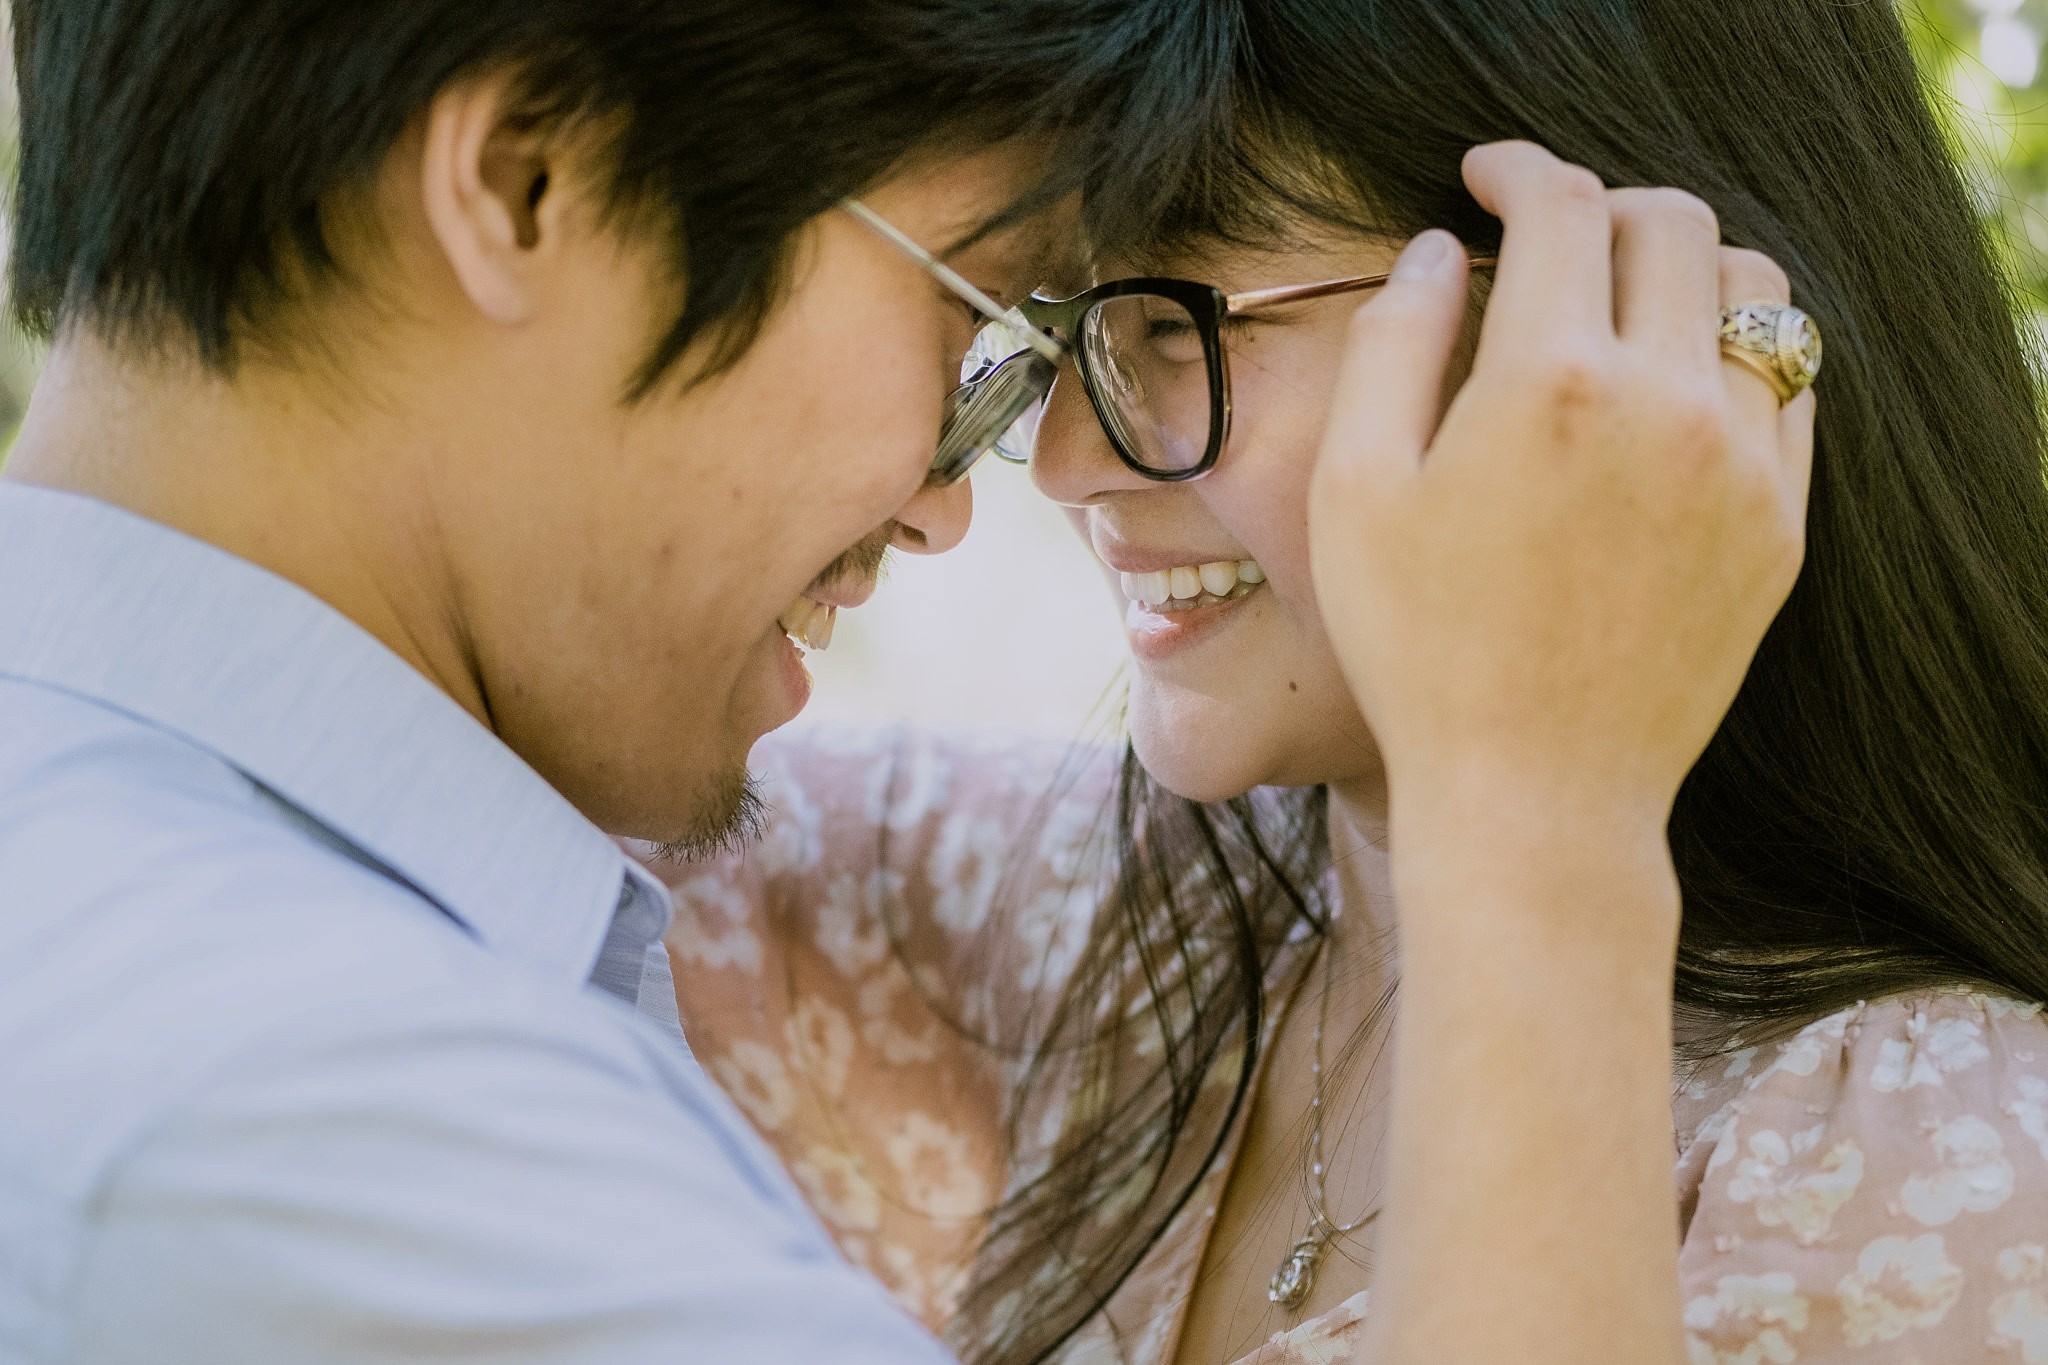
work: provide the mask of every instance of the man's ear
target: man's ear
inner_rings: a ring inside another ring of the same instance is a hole
[[[486,75],[452,84],[436,96],[426,112],[421,167],[423,205],[428,224],[462,289],[481,312],[501,324],[525,322],[534,308],[537,270],[551,254],[562,229],[560,207],[565,198],[551,176],[550,145],[539,132],[515,116],[510,106],[512,87],[508,75]]]

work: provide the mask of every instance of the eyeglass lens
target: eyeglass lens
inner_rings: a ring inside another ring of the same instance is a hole
[[[1184,474],[1200,465],[1209,446],[1213,407],[1208,359],[1201,327],[1185,305],[1162,295],[1134,294],[1103,299],[1088,310],[1078,329],[1084,375],[1099,418],[1127,457],[1147,470],[1167,474]]]
[[[940,485],[956,481],[983,455],[991,451],[1020,464],[1029,457],[1029,442],[1035,435],[1035,417],[1058,374],[1056,367],[1035,351],[1021,350],[994,362],[971,353],[962,384],[949,395],[938,448],[928,477]]]
[[[1214,406],[1203,331],[1186,305],[1162,295],[1132,293],[1097,301],[1083,314],[1076,329],[1083,380],[1096,415],[1126,458],[1150,471],[1170,476],[1199,467],[1210,443]],[[932,479],[949,483],[989,451],[1020,464],[1031,457],[1045,400],[1058,371],[1023,345],[1012,328],[992,324],[982,330],[963,364],[961,386],[951,395]]]

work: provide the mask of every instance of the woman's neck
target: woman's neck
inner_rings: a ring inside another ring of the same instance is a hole
[[[1333,934],[1333,943],[1341,959],[1360,949],[1377,953],[1389,952],[1397,941],[1398,920],[1394,898],[1384,782],[1333,784],[1329,789],[1329,834],[1331,859],[1337,876],[1339,930]]]

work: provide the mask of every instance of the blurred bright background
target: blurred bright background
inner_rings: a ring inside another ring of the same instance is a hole
[[[812,659],[819,686],[803,725],[916,723],[945,727],[1005,728],[1064,737],[1079,736],[1117,681],[1122,658],[1120,614],[1092,560],[1058,512],[1032,492],[1026,472],[989,459],[974,473],[977,519],[962,549],[940,559],[899,558],[874,601],[841,618],[831,650]],[[1934,97],[1972,173],[1981,208],[2005,251],[2012,278],[2037,319],[2048,316],[2048,74],[2042,71],[2048,0],[1901,0]],[[12,329],[0,329],[0,439],[12,435],[33,384],[39,357]],[[12,81],[0,86],[1,170],[12,180]]]

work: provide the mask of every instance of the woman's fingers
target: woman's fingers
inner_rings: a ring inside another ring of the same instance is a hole
[[[1723,270],[1717,256],[1720,224],[1712,208],[1692,194],[1677,189],[1621,189],[1608,194],[1612,221],[1616,328],[1624,341],[1655,350],[1669,363],[1703,371],[1713,365],[1716,349],[1714,320],[1723,298]]]
[[[1787,297],[1782,272],[1759,255],[1720,248],[1714,217],[1689,196],[1663,191],[1604,192],[1588,173],[1527,145],[1475,148],[1466,165],[1474,196],[1503,219],[1503,249],[1475,366],[1458,399],[1441,412],[1443,379],[1467,305],[1464,266],[1444,275],[1427,269],[1428,236],[1417,240],[1400,278],[1359,315],[1308,508],[1311,568],[1321,615],[1398,788],[1413,794],[1466,776],[1527,791],[1572,791],[1663,810],[1739,688],[1757,644],[1797,573],[1814,402],[1807,396],[1781,410],[1767,380],[1718,359],[1717,316],[1722,304]]]
[[[1338,380],[1318,468],[1319,480],[1342,474],[1380,479],[1414,472],[1433,437],[1440,417],[1447,369],[1463,328],[1468,306],[1468,266],[1462,244],[1449,232],[1431,229],[1411,241],[1397,262],[1389,283],[1356,312]]]
[[[1481,364],[1490,351],[1525,352],[1531,338],[1546,338],[1555,344],[1577,338],[1586,343],[1613,340],[1612,221],[1607,190],[1591,171],[1564,162],[1545,149],[1522,141],[1477,146],[1464,157],[1464,178],[1476,201],[1503,222],[1497,278],[1481,337]]]

